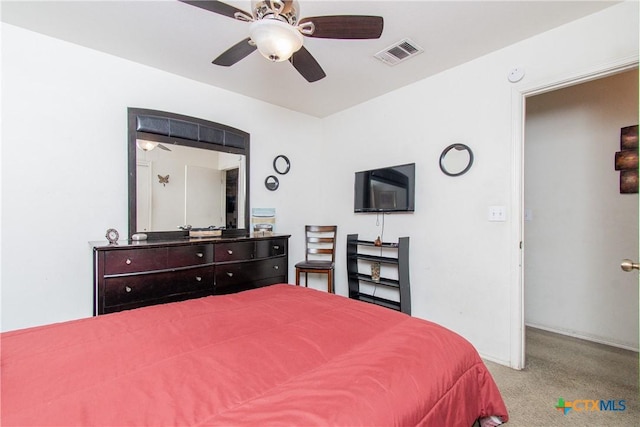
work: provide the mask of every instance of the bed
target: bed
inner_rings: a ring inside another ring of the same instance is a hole
[[[438,325],[388,309],[307,288],[280,284],[229,295],[215,296],[142,308],[90,318],[3,333],[1,337],[2,363],[2,425],[37,426],[158,426],[169,425],[192,426],[338,425],[347,426],[471,426],[477,419],[494,415],[507,422],[508,415],[497,386],[472,345],[458,335]]]

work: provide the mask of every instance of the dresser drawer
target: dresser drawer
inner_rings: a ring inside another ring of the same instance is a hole
[[[284,258],[275,258],[242,263],[236,263],[216,266],[215,273],[216,292],[224,292],[224,288],[239,285],[249,284],[259,279],[278,277],[286,277],[287,271],[287,260]]]
[[[210,266],[172,272],[159,273],[109,278],[104,280],[104,304],[105,310],[109,307],[169,298],[176,295],[187,294],[201,291],[213,293],[214,283],[214,268]]]
[[[205,244],[201,245],[175,246],[167,247],[167,267],[172,268],[213,263],[214,255],[213,244]]]
[[[256,279],[279,277],[286,277],[287,273],[287,266],[288,266],[286,258],[281,257],[279,258],[267,259],[255,262],[251,267],[253,272],[253,274]]]
[[[252,259],[255,257],[255,244],[252,240],[247,242],[237,242],[216,244],[215,249],[215,262],[219,262],[236,261]]]
[[[105,260],[104,271],[105,275],[123,274],[153,270],[157,270],[166,268],[167,262],[167,248],[151,248],[147,249],[139,249],[117,250],[109,251],[105,253]]]
[[[260,240],[256,241],[256,258],[267,258],[286,254],[287,242],[285,239],[273,239],[269,240]]]

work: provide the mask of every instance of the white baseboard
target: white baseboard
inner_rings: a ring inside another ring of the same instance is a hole
[[[577,333],[574,331],[564,330],[540,325],[533,323],[526,322],[525,326],[550,332],[571,337],[606,345],[623,349],[639,353],[639,348],[624,344],[616,342],[609,341],[605,339],[581,334]]]
[[[521,370],[520,369],[514,368],[508,361],[492,357],[479,352],[481,359],[501,365],[510,368],[517,370]]]

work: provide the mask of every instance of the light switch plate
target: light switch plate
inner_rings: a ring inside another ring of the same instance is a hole
[[[502,222],[506,221],[506,207],[504,206],[489,206],[488,215],[488,220],[494,222]]]

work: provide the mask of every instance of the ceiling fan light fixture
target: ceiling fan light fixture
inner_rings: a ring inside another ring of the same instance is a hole
[[[158,143],[153,141],[143,140],[138,139],[137,141],[136,139],[136,144],[138,148],[144,151],[150,151],[157,147]]]
[[[271,61],[276,62],[286,61],[303,46],[303,37],[296,27],[276,19],[261,19],[251,23],[250,30],[250,37],[256,45],[258,50],[263,56]]]

